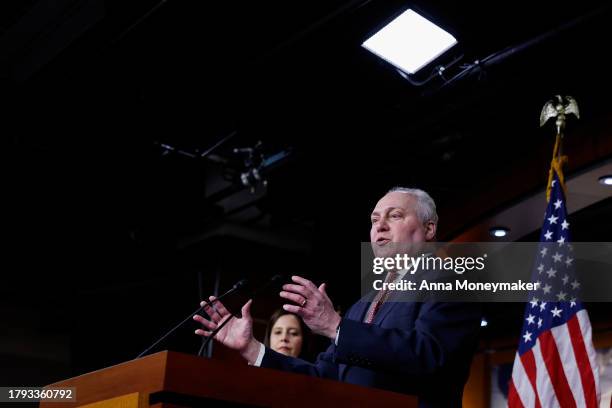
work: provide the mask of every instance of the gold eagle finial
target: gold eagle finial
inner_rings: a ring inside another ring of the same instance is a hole
[[[556,95],[556,102],[554,98],[550,100],[543,107],[540,117],[540,128],[552,117],[557,117],[555,122],[557,129],[557,134],[561,135],[565,127],[566,115],[573,114],[579,119],[579,111],[577,103],[573,97]]]

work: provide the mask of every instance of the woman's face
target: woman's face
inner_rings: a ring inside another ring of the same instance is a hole
[[[294,357],[298,357],[301,351],[303,342],[303,334],[298,320],[295,316],[287,314],[288,315],[283,315],[277,319],[272,328],[270,336],[270,345],[273,350],[286,355]]]

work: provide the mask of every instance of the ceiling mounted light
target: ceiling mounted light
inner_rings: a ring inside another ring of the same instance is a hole
[[[457,41],[453,36],[441,28],[412,10],[408,9],[363,43],[363,47],[406,73],[413,74],[433,61],[455,45]]]

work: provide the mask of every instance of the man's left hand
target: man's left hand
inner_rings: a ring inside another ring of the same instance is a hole
[[[287,304],[283,305],[284,310],[294,313],[300,316],[304,322],[314,333],[322,335],[332,339],[336,338],[336,330],[341,321],[341,317],[335,310],[331,301],[325,291],[325,283],[321,284],[318,288],[310,281],[298,276],[292,276],[292,280],[296,284],[287,284],[283,285],[283,291],[279,292],[281,297],[295,302],[298,306]]]

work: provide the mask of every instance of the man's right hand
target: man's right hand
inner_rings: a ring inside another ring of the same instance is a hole
[[[215,335],[215,339],[228,348],[239,351],[243,357],[251,364],[255,363],[261,346],[261,343],[256,340],[253,335],[253,321],[249,311],[253,300],[249,300],[241,309],[242,317],[238,318],[233,317],[221,302],[214,302],[215,296],[210,296],[210,303],[214,304],[214,309],[203,301],[200,303],[204,308],[205,313],[209,316],[209,320],[197,314],[193,316],[194,320],[202,324],[204,330],[198,328],[195,332],[199,336],[207,337],[223,322],[228,319],[232,319]]]

